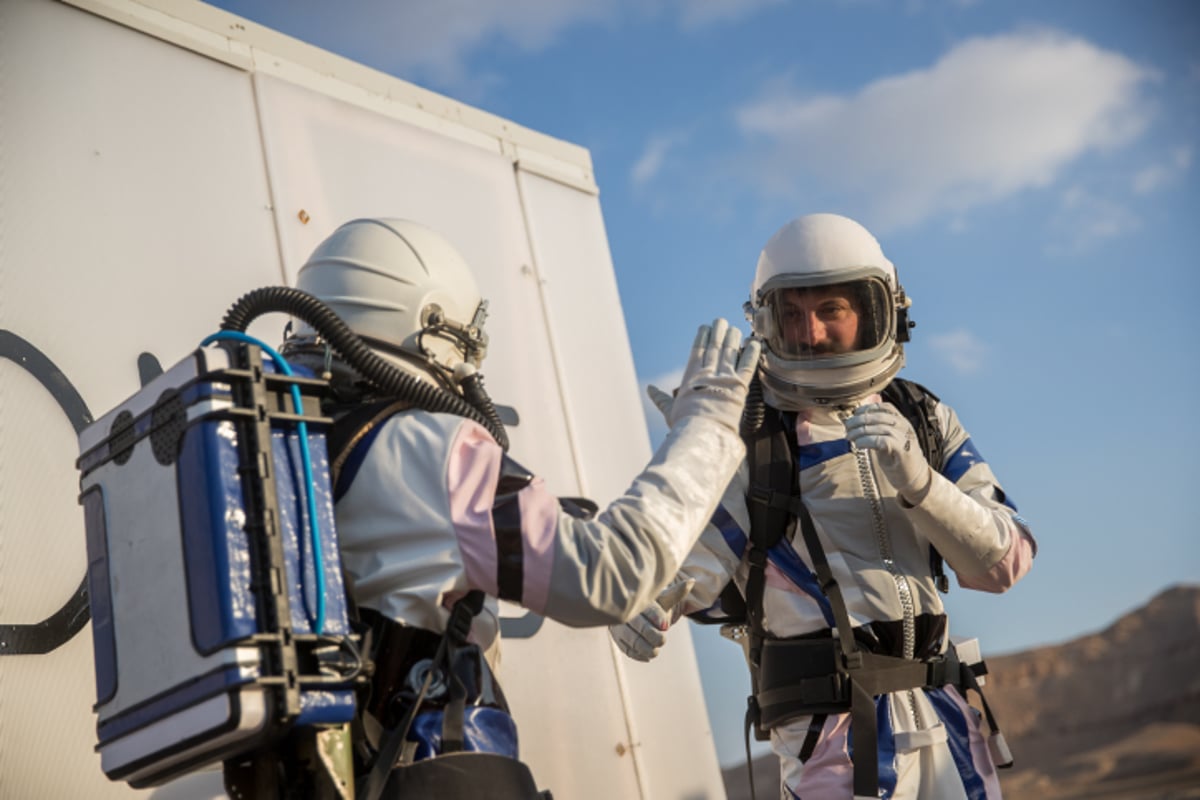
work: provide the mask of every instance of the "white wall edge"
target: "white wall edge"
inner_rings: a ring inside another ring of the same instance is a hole
[[[324,50],[197,0],[58,0],[66,4],[251,73],[259,72],[308,88],[337,99],[505,156],[519,169],[548,178],[593,195],[599,194],[588,149],[541,133]]]

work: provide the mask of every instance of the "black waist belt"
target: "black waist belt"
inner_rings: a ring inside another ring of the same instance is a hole
[[[976,674],[983,674],[983,665],[963,665],[953,647],[937,658],[919,661],[861,651],[845,654],[838,639],[766,639],[763,644],[759,672],[758,691],[754,694],[762,728],[773,728],[796,718],[810,715],[850,713],[856,753],[870,756],[853,758],[855,796],[875,796],[878,786],[877,738],[875,696],[919,688],[957,687],[964,696],[969,688],[981,694]],[[989,725],[995,735],[1000,734],[987,704],[982,700]]]
[[[963,666],[952,648],[944,655],[923,662],[860,651],[845,657],[836,639],[795,639],[791,640],[766,640],[763,646],[756,697],[763,727],[774,727],[796,717],[820,713],[842,713],[851,709],[854,683],[871,696],[918,688],[930,688],[952,685],[966,689],[969,685],[963,674]]]

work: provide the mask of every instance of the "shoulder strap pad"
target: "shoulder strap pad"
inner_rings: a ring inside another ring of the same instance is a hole
[[[788,503],[794,490],[796,477],[796,464],[791,445],[791,436],[784,423],[784,415],[776,409],[767,409],[761,425],[745,439],[749,480],[747,499],[751,528],[748,534],[751,544],[763,550],[769,549],[783,537],[793,516]]]
[[[346,489],[340,485],[343,471],[351,455],[357,446],[374,430],[393,415],[412,407],[409,401],[389,399],[363,405],[350,411],[335,421],[331,427],[327,436],[327,448],[329,457],[331,485],[334,489],[335,497],[340,497]]]

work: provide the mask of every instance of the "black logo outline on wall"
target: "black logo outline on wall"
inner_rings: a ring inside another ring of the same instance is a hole
[[[0,655],[39,655],[51,652],[69,641],[86,625],[90,618],[87,590],[87,568],[77,588],[60,608],[42,621],[30,624],[0,624]],[[55,400],[77,434],[93,421],[91,413],[80,394],[57,366],[44,354],[23,338],[8,330],[0,329],[0,358],[8,359],[24,369],[38,381]]]

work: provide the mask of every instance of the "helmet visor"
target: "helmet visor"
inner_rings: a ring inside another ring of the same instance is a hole
[[[788,360],[805,361],[872,352],[889,339],[893,328],[894,305],[887,285],[879,278],[869,277],[840,283],[815,286],[777,286],[766,293],[762,301],[771,316],[772,324],[766,345],[777,355]]]

